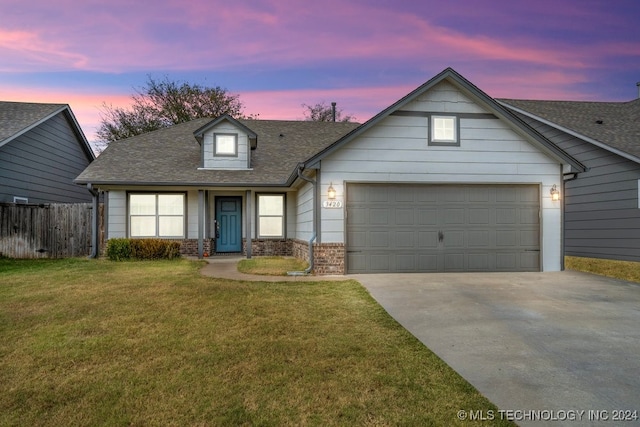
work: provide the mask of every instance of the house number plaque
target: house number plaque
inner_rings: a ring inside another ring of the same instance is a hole
[[[322,205],[324,209],[325,208],[336,209],[342,208],[342,201],[332,200],[325,200]]]

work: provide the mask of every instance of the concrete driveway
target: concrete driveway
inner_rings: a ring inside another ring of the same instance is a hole
[[[523,426],[600,425],[640,425],[640,285],[573,271],[554,273],[379,274],[350,276],[361,282],[389,314],[505,412],[493,415],[508,417]]]

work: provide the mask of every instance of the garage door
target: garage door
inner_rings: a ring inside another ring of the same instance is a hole
[[[346,242],[347,256],[347,272],[352,273],[500,271],[540,271],[539,185],[410,185],[388,184],[348,184],[346,210],[347,218]]]

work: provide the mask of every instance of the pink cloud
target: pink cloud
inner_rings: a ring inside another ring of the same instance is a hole
[[[418,64],[458,57],[469,59],[502,60],[578,69],[594,59],[591,47],[570,46],[559,41],[549,46],[525,36],[510,38],[465,33],[435,22],[436,14],[414,13],[402,8],[383,8],[379,6],[333,0],[301,3],[291,0],[252,2],[185,2],[174,0],[156,3],[151,8],[147,4],[122,1],[109,2],[109,7],[63,0],[60,13],[45,9],[45,13],[59,13],[59,19],[52,19],[40,12],[33,13],[34,22],[28,33],[14,28],[3,31],[20,39],[14,50],[5,43],[0,45],[5,53],[11,49],[11,68],[27,71],[33,69],[34,63],[71,70],[90,70],[118,72],[146,69],[180,70],[189,69],[215,69],[253,66],[257,64],[269,68],[322,63],[333,60],[392,60]],[[618,49],[620,55],[633,53]],[[603,43],[602,52],[610,47]]]
[[[31,31],[18,31],[4,30],[0,27],[0,54],[3,58],[2,66],[0,64],[0,71],[6,72],[19,71],[27,65],[31,67],[34,65],[45,65],[50,69],[62,69],[69,68],[69,64],[73,68],[82,68],[86,66],[88,59],[84,54],[75,53],[67,49],[63,46],[63,42],[59,41],[46,40],[38,33]]]

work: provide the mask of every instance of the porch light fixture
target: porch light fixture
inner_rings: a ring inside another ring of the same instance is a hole
[[[328,189],[328,199],[333,200],[336,198],[336,191],[332,185],[332,183],[331,183]]]
[[[551,189],[550,192],[552,201],[558,201],[560,198],[560,194],[555,184],[554,184]]]

